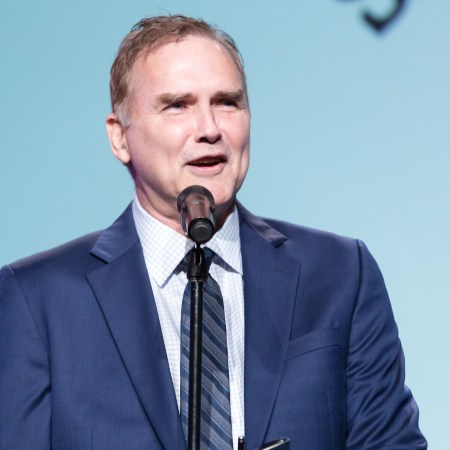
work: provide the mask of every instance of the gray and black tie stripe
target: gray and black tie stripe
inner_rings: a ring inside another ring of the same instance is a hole
[[[201,436],[200,441],[202,450],[232,450],[232,444],[228,360],[227,350],[226,329],[223,300],[220,288],[216,281],[209,275],[204,285],[203,304],[203,329],[202,376],[201,399],[202,404],[201,419]],[[190,311],[190,283],[188,283],[183,296],[181,326],[181,386],[180,399],[181,418],[186,441],[188,433],[188,413],[189,363]],[[212,250],[205,248],[205,261],[208,268],[216,255]]]

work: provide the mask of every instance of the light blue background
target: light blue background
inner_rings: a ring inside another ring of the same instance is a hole
[[[104,130],[104,119],[109,110],[108,84],[109,68],[122,37],[140,17],[169,13],[185,13],[216,23],[235,38],[245,58],[252,109],[252,164],[239,199],[254,212],[363,239],[379,262],[388,285],[407,359],[407,380],[421,409],[421,426],[433,450],[450,449],[448,436],[450,393],[450,287],[450,213],[449,208],[450,170],[450,4],[449,0],[409,1],[405,14],[384,35],[377,35],[359,19],[363,7],[384,15],[394,2],[390,0],[357,1],[319,0],[226,0],[121,1],[113,0],[44,0],[33,2],[2,0],[0,23],[0,118],[1,136],[0,185],[2,200],[0,231],[0,265],[63,242],[111,223],[132,198],[132,183],[124,168],[112,157]]]

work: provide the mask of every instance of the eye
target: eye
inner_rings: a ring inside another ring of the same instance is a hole
[[[218,101],[219,105],[230,108],[231,107],[237,107],[238,105],[236,100],[228,98],[224,98]]]
[[[186,105],[185,102],[181,101],[176,101],[168,105],[166,109],[180,110],[185,108]]]

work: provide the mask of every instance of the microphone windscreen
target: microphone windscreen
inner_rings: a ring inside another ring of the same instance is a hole
[[[183,190],[179,195],[177,201],[177,208],[181,215],[181,223],[183,230],[187,236],[199,245],[205,243],[210,240],[214,233],[215,229],[215,204],[214,199],[210,191],[203,186],[193,185]]]

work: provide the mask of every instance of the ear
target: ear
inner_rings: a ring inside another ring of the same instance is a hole
[[[106,123],[106,129],[109,139],[111,148],[113,153],[115,157],[125,165],[129,163],[131,159],[126,140],[125,131],[122,125],[119,121],[115,113],[111,113],[107,116]]]

